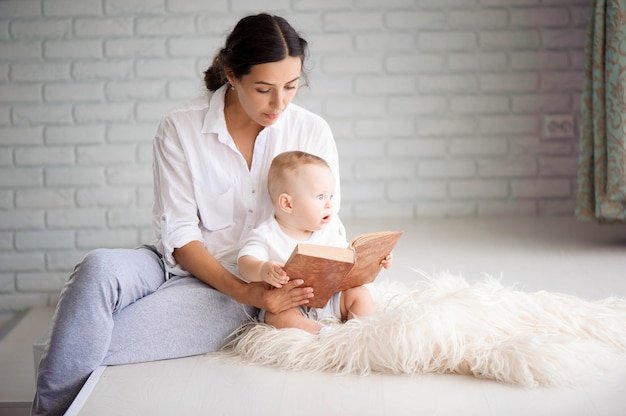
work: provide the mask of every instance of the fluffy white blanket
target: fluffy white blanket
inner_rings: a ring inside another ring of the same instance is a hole
[[[397,374],[446,373],[466,374],[531,387],[542,385],[561,386],[589,382],[617,364],[626,362],[626,299],[610,298],[592,302],[575,296],[541,291],[530,293],[503,287],[499,281],[489,277],[470,284],[462,278],[451,274],[443,274],[436,277],[425,276],[411,286],[380,280],[370,286],[378,306],[378,314],[361,319],[355,319],[342,324],[334,323],[332,329],[316,336],[297,329],[277,329],[257,323],[244,324],[224,350],[228,356],[234,356],[244,361],[288,370],[367,374],[374,372]]]

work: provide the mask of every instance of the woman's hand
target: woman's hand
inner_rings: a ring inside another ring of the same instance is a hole
[[[304,288],[300,287],[305,281],[299,279],[288,281],[282,288],[275,288],[265,283],[258,282],[253,282],[248,284],[252,289],[256,291],[263,304],[258,306],[272,313],[276,314],[295,307],[307,304],[313,296],[313,289],[309,287]]]
[[[182,247],[174,250],[174,258],[190,273],[216,289],[230,296],[240,303],[250,305],[276,313],[308,303],[308,299],[313,298],[313,289],[309,287],[304,288],[300,287],[304,282],[300,278],[284,284],[282,288],[274,288],[264,282],[256,282],[246,283],[229,272],[209,253],[201,242],[193,241]]]

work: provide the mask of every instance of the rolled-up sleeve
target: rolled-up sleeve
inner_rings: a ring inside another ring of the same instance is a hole
[[[165,117],[158,127],[153,147],[154,155],[154,191],[153,225],[158,239],[157,247],[164,257],[167,264],[170,268],[175,266],[176,262],[173,256],[173,249],[181,247],[192,241],[203,241],[202,233],[199,227],[198,209],[194,193],[188,162],[175,129],[170,121]]]

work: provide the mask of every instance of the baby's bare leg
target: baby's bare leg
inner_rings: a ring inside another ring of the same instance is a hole
[[[302,315],[302,314],[298,308],[293,308],[277,314],[270,313],[268,310],[265,316],[265,322],[268,324],[280,329],[283,328],[296,328],[304,330],[313,334],[318,334],[322,326],[316,322]]]
[[[369,290],[363,286],[358,286],[343,291],[341,297],[341,309],[342,319],[345,320],[353,319],[355,317],[363,317],[375,313],[376,307],[372,296]]]

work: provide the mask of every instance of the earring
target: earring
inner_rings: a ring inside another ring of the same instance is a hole
[[[231,84],[230,88],[233,92],[235,90],[235,86]]]

